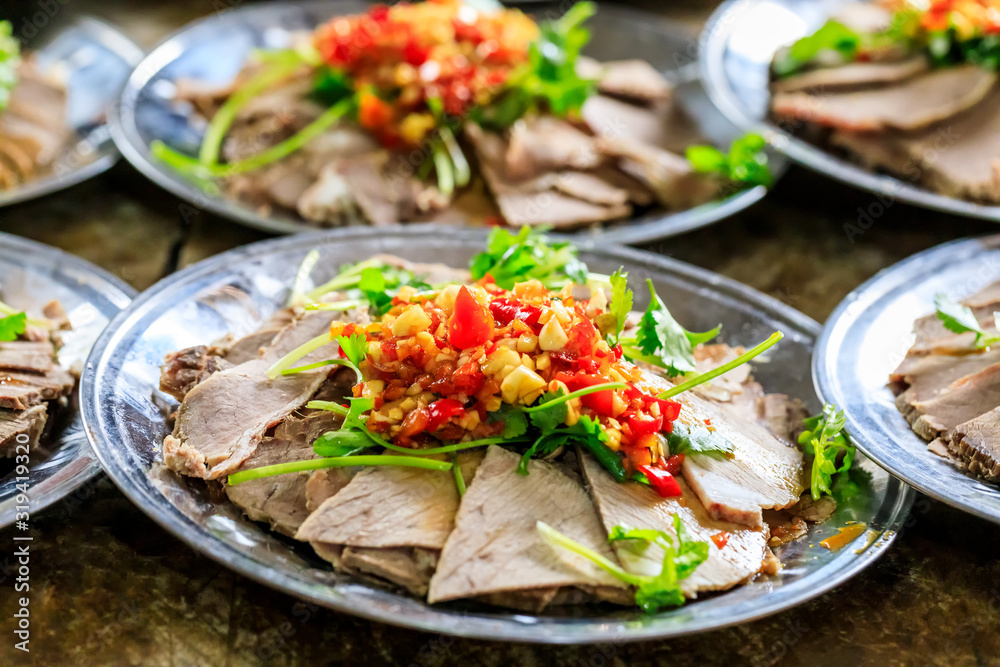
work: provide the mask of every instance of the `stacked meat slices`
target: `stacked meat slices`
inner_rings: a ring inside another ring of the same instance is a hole
[[[64,311],[55,301],[44,308],[45,315],[52,321],[52,328],[29,326],[24,336],[14,341],[0,343],[0,457],[9,457],[25,453],[37,447],[60,406],[64,405],[75,386],[76,376],[58,365],[56,355],[57,329],[68,325]]]
[[[912,183],[950,196],[1000,204],[1000,90],[997,73],[970,64],[932,70],[924,55],[910,55],[899,49],[888,49],[879,59],[811,70],[773,83],[772,114],[782,126],[844,150],[868,168],[885,170]],[[882,19],[888,25],[888,13]]]
[[[801,406],[783,396],[766,396],[741,368],[704,388],[704,396],[684,395],[682,414],[688,426],[703,426],[707,419],[736,448],[734,458],[720,461],[690,456],[684,466],[681,498],[662,498],[648,486],[618,483],[586,454],[571,451],[550,460],[531,460],[528,476],[516,473],[520,455],[500,446],[462,453],[456,460],[468,490],[460,497],[452,473],[397,467],[368,467],[352,475],[346,468],[276,476],[225,487],[228,497],[253,520],[267,522],[274,530],[308,543],[339,571],[393,584],[433,603],[463,599],[533,611],[559,604],[601,601],[631,604],[630,590],[588,562],[544,543],[535,526],[540,520],[634,572],[649,573],[663,563],[655,548],[638,553],[606,541],[615,525],[669,530],[675,513],[696,539],[708,541],[725,533],[725,547],[710,545],[709,558],[684,585],[686,595],[728,589],[777,566],[770,547],[783,542],[769,531],[772,522],[794,525],[801,535],[805,523],[782,510],[798,506],[806,475],[801,453],[793,444],[792,424],[801,423]],[[350,371],[321,369],[268,381],[264,369],[339,316],[363,323],[366,314],[283,311],[259,332],[234,343],[196,347],[169,356],[163,375],[163,388],[181,399],[173,434],[166,439],[163,455],[168,466],[184,474],[216,481],[235,471],[314,457],[311,444],[321,432],[339,427],[340,417],[303,408],[310,398],[339,401],[349,394],[355,376]],[[696,353],[703,370],[728,360],[740,352],[724,346],[701,346]],[[644,391],[662,391],[666,382],[649,374]],[[327,348],[302,361],[306,363],[335,354]],[[436,267],[436,278],[447,279],[448,271]],[[452,271],[452,280],[468,277]]]
[[[13,187],[31,180],[52,169],[53,165],[62,153],[71,134],[66,125],[66,111],[67,95],[65,87],[45,76],[34,67],[33,62],[29,59],[22,62],[18,69],[18,81],[6,109],[0,112],[0,190]]]
[[[971,333],[956,334],[948,331],[936,315],[929,315],[916,321],[914,327],[916,339],[906,356],[890,378],[890,386],[897,395],[896,405],[918,435],[931,442],[930,451],[952,458],[970,472],[991,481],[1000,481],[1000,348],[995,347],[982,351],[974,349],[975,336]],[[966,299],[964,304],[970,308],[986,331],[996,333],[994,311],[1000,311],[1000,281],[987,287]]]

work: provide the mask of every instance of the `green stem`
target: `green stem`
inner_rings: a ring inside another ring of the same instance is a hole
[[[287,306],[294,306],[304,299],[305,289],[305,285],[319,260],[320,255],[318,250],[312,249],[306,256],[300,265],[293,283],[287,304]]]
[[[454,474],[457,489],[460,498],[465,496],[467,488],[461,469],[456,456],[452,456],[452,461],[453,465],[452,470]]]
[[[302,65],[301,61],[292,63],[282,62],[272,65],[248,81],[230,95],[212,118],[205,133],[199,154],[199,164],[210,167],[217,164],[222,143],[238,112],[253,99],[285,78]]]
[[[318,302],[305,305],[305,310],[312,311],[345,311],[369,305],[368,300],[352,299],[338,302],[326,303]]]
[[[273,364],[266,372],[267,377],[273,380],[277,378],[285,370],[291,367],[295,362],[327,344],[333,342],[331,335],[327,332],[301,345],[290,352]]]
[[[337,365],[349,368],[355,372],[359,383],[363,382],[364,378],[359,368],[351,361],[347,359],[330,359],[290,369],[281,370],[281,376],[287,376],[314,369],[332,365]]]
[[[397,456],[369,455],[371,456],[354,456],[323,458],[291,462],[256,468],[242,471],[229,475],[228,480],[229,485],[235,485],[256,479],[278,475],[329,468],[363,466],[390,466],[418,468],[446,472],[452,468],[452,464],[448,462],[426,459],[417,457]]]
[[[659,399],[668,399],[722,375],[731,370],[747,362],[761,354],[781,340],[785,335],[779,331],[774,333],[765,341],[731,361],[716,368],[684,382],[658,395]]]
[[[542,521],[536,522],[536,528],[543,539],[553,545],[567,550],[582,556],[618,579],[633,586],[637,586],[643,581],[641,577],[628,572],[596,552],[557,531]]]
[[[307,298],[314,301],[319,298],[330,292],[357,285],[360,281],[360,275],[364,269],[385,266],[380,260],[372,258],[358,263],[343,271],[326,283],[314,289],[306,295]]]
[[[444,195],[452,195],[455,185],[455,177],[451,160],[448,154],[447,150],[441,142],[433,142],[432,147],[432,156],[438,183],[438,188]]]
[[[324,410],[333,412],[343,417],[347,416],[349,411],[348,409],[336,403],[328,401],[322,401],[314,400],[307,403],[305,407],[309,409]]]
[[[471,179],[471,168],[460,147],[453,133],[447,125],[441,127],[440,134],[444,145],[447,150],[454,168],[454,177],[455,185],[462,187],[468,185]]]
[[[523,411],[529,414],[550,408],[561,403],[565,403],[573,399],[597,392],[622,388],[627,386],[625,382],[610,382],[581,389],[549,401],[532,407],[522,408]]]
[[[328,129],[335,124],[353,108],[354,102],[353,97],[337,103],[328,109],[313,122],[291,137],[249,158],[218,167],[220,176],[232,176],[255,170],[282,159],[295,152],[322,134]]]

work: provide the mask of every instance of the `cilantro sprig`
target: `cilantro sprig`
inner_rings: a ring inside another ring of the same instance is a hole
[[[650,294],[650,302],[642,318],[635,336],[619,341],[625,356],[635,361],[642,361],[665,369],[670,376],[682,375],[695,370],[694,348],[699,344],[707,342],[716,337],[721,329],[721,325],[708,331],[699,333],[687,331],[674,318],[660,299],[651,280],[647,278],[647,283]]]
[[[611,300],[608,306],[609,310],[597,318],[595,323],[600,331],[604,334],[606,339],[611,347],[617,346],[620,341],[620,337],[633,304],[634,295],[627,285],[628,274],[620,268],[610,276],[609,281],[611,288]]]
[[[670,433],[666,437],[671,454],[701,455],[719,459],[727,459],[732,458],[735,450],[734,445],[718,432],[705,426],[693,425],[687,425],[680,422],[675,422]]]
[[[535,526],[542,538],[554,546],[582,556],[618,579],[636,588],[635,597],[636,605],[646,613],[653,614],[663,608],[683,605],[686,600],[679,583],[690,576],[698,566],[707,560],[709,552],[708,542],[692,540],[678,515],[673,515],[674,535],[653,529],[636,529],[619,526],[614,527],[608,537],[609,542],[636,541],[660,547],[664,554],[660,573],[653,575],[640,575],[629,572],[598,553],[539,521]]]
[[[586,284],[589,277],[587,266],[578,258],[576,248],[568,242],[554,242],[546,238],[543,231],[523,226],[516,234],[497,226],[489,234],[486,251],[475,256],[470,263],[471,276],[476,281],[490,274],[497,285],[505,289],[512,289],[515,283],[537,278],[549,290],[558,290],[570,283]]]
[[[20,312],[0,318],[0,342],[4,342],[15,341],[21,335],[25,333],[27,322],[26,313]]]
[[[583,47],[590,41],[590,31],[583,25],[598,11],[594,2],[577,2],[559,20],[542,22],[539,26],[540,38],[529,45],[529,61],[516,69],[509,77],[504,91],[490,104],[474,111],[472,118],[489,129],[500,130],[508,128],[530,111],[540,108],[560,117],[578,113],[584,102],[596,89],[596,82],[578,75],[576,64]]]
[[[824,53],[836,53],[846,62],[854,61],[862,44],[862,36],[839,21],[830,20],[813,33],[798,40],[777,56],[771,66],[775,75],[781,78],[800,72]]]
[[[856,449],[849,441],[843,432],[846,419],[843,410],[838,411],[834,405],[828,403],[824,405],[822,413],[804,420],[805,429],[800,435],[798,441],[806,453],[813,456],[810,480],[811,497],[817,501],[823,494],[834,495],[838,489],[842,498],[850,493],[851,482],[848,474],[856,455]],[[843,456],[838,463],[841,453]]]
[[[727,154],[714,147],[706,145],[693,145],[686,148],[686,158],[694,170],[700,173],[716,173],[730,182],[750,186],[762,185],[769,188],[775,181],[768,164],[768,155],[765,149],[767,144],[763,137],[756,133],[748,133],[733,142]]]
[[[975,334],[975,340],[973,344],[976,349],[985,349],[1000,342],[1000,333],[990,333],[983,329],[975,315],[970,308],[950,299],[944,294],[938,294],[935,298],[936,315],[948,330],[958,334],[970,332]],[[994,313],[995,327],[1000,331],[1000,313]]]

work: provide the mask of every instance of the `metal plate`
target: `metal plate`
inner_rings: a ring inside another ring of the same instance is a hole
[[[107,123],[107,116],[129,74],[142,58],[143,52],[124,36],[106,24],[90,18],[82,18],[75,21],[57,33],[47,43],[28,45],[42,71],[53,71],[65,77],[68,91],[67,124],[75,132],[75,142],[66,147],[48,175],[12,189],[0,190],[0,207],[22,202],[56,192],[86,180],[110,168],[118,160],[118,152],[113,143]]]
[[[150,156],[150,143],[157,139],[195,155],[205,126],[189,109],[173,102],[177,79],[195,79],[221,85],[233,80],[254,48],[277,48],[287,46],[292,33],[311,29],[333,16],[361,12],[369,6],[364,0],[325,0],[249,6],[216,14],[178,32],[152,51],[129,79],[112,122],[112,134],[123,155],[145,175],[167,190],[201,208],[262,230],[283,234],[314,231],[318,228],[291,215],[277,212],[267,215],[222,194],[206,192]],[[614,6],[603,6],[593,21],[593,36],[586,52],[599,59],[641,58],[655,65],[679,86],[676,93],[709,140],[727,146],[741,133],[711,104],[697,80],[694,40],[682,26],[657,16]],[[674,213],[654,212],[602,228],[578,232],[577,236],[596,237],[620,243],[636,243],[679,234],[717,221],[752,205],[766,194],[766,189],[758,186],[688,210]],[[771,167],[776,176],[783,173],[787,163],[781,155],[773,154]],[[533,5],[530,9],[537,16],[558,16],[556,9]]]
[[[885,469],[933,498],[1000,524],[1000,486],[969,476],[927,450],[927,442],[917,436],[897,409],[887,380],[914,341],[913,322],[935,311],[934,296],[942,292],[961,300],[989,283],[1000,279],[1000,236],[952,242],[918,254],[883,271],[848,295],[832,314],[818,342],[813,364],[817,393],[845,410],[850,433],[861,450]]]
[[[732,122],[744,129],[761,131],[774,148],[801,164],[843,182],[891,199],[899,200],[927,208],[965,216],[1000,221],[1000,206],[983,205],[935,193],[901,179],[867,170],[788,133],[767,118],[770,97],[768,87],[770,61],[777,50],[818,29],[838,7],[859,0],[730,0],[716,10],[704,28],[700,41],[699,61],[704,85],[711,99]]]
[[[873,475],[863,494],[839,511],[826,525],[811,528],[809,537],[778,550],[785,566],[782,574],[651,617],[632,610],[578,609],[571,615],[540,615],[504,612],[467,603],[435,605],[336,575],[304,545],[277,536],[245,518],[232,504],[212,502],[203,483],[174,475],[157,464],[162,439],[170,430],[163,414],[174,404],[157,391],[160,364],[167,352],[210,341],[226,333],[247,334],[284,303],[298,265],[312,247],[322,253],[315,280],[325,280],[343,264],[378,253],[389,252],[414,260],[462,266],[485,246],[485,232],[416,226],[404,230],[341,230],[253,244],[201,262],[155,285],[114,321],[95,346],[81,389],[87,431],[105,470],[127,496],[156,521],[197,550],[259,582],[337,610],[384,622],[440,633],[500,640],[548,643],[579,643],[633,640],[698,632],[754,619],[800,603],[834,587],[862,570],[885,551],[911,506],[913,491],[867,461],[859,464]],[[756,376],[768,390],[803,397],[816,409],[809,364],[818,324],[767,296],[706,271],[655,255],[612,246],[582,253],[592,270],[609,272],[624,265],[637,283],[650,276],[678,319],[695,329],[723,323],[726,343],[755,344],[777,328],[787,335],[768,362],[757,367]],[[850,520],[867,522],[875,532],[832,554],[819,546],[819,541]]]
[[[0,233],[0,295],[9,305],[37,314],[46,302],[57,299],[69,314],[74,329],[64,334],[65,344],[59,354],[60,365],[81,370],[92,345],[109,321],[129,304],[136,291],[118,279],[83,260],[48,246]],[[31,514],[35,513],[66,496],[101,471],[84,433],[75,394],[68,409],[63,412],[56,428],[30,456],[28,480]],[[0,528],[10,525],[15,519],[15,496],[19,494],[13,459],[0,459]]]

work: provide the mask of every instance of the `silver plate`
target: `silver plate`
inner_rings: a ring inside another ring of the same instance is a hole
[[[819,395],[845,409],[850,433],[860,449],[885,469],[935,499],[1000,524],[1000,486],[969,476],[927,450],[927,442],[916,435],[894,405],[894,396],[887,386],[888,379],[914,341],[913,322],[935,311],[934,298],[940,292],[961,300],[1000,277],[1000,237],[956,241],[925,251],[886,269],[848,295],[830,317],[817,344],[813,367]]]
[[[82,182],[110,168],[118,160],[118,152],[113,143],[107,123],[107,116],[127,78],[142,57],[142,51],[118,31],[95,19],[82,18],[59,30],[49,41],[29,47],[43,71],[53,71],[64,77],[68,88],[67,125],[75,132],[75,138],[55,164],[50,174],[15,188],[0,191],[0,207],[22,202],[52,193]]]
[[[109,321],[129,304],[136,291],[121,281],[83,260],[48,246],[0,233],[0,285],[4,301],[15,307],[37,314],[46,302],[57,299],[69,314],[74,329],[64,335],[65,343],[59,354],[61,366],[81,370],[92,345]],[[74,395],[70,409],[62,413],[56,428],[30,456],[28,481],[31,513],[35,513],[70,494],[101,470],[84,434],[78,406]],[[0,528],[10,525],[15,519],[15,497],[19,492],[12,459],[0,459]]]
[[[327,279],[342,264],[377,253],[393,253],[413,260],[462,266],[485,245],[484,232],[414,225],[406,230],[343,230],[258,243],[209,259],[157,283],[114,321],[95,346],[81,387],[85,426],[105,470],[124,493],[154,520],[199,551],[252,579],[321,605],[374,620],[447,634],[502,640],[547,643],[579,643],[633,640],[698,632],[754,619],[793,606],[829,590],[862,570],[885,551],[911,506],[913,492],[869,461],[860,464],[872,474],[872,482],[858,498],[805,538],[778,551],[787,566],[782,574],[652,617],[635,612],[581,609],[571,616],[506,613],[470,604],[434,605],[336,575],[305,546],[277,536],[243,517],[233,505],[213,502],[201,483],[167,473],[157,464],[161,440],[170,431],[163,413],[174,405],[158,392],[159,367],[166,352],[213,340],[227,333],[247,334],[283,303],[299,263],[312,247],[322,252],[316,279]],[[680,321],[696,328],[723,324],[726,343],[756,343],[778,328],[788,336],[756,374],[766,388],[809,399],[816,408],[809,365],[817,324],[791,308],[716,274],[652,254],[611,246],[581,254],[593,270],[610,272],[624,264],[636,281],[650,276]],[[877,537],[831,553],[817,543],[851,519],[868,523]]]
[[[699,62],[704,84],[710,98],[733,123],[742,128],[762,132],[772,146],[800,164],[841,181],[883,196],[931,209],[966,216],[1000,221],[1000,206],[983,205],[935,193],[894,177],[872,172],[856,164],[838,157],[783,130],[767,118],[770,97],[768,87],[770,62],[777,49],[817,30],[838,7],[859,0],[729,0],[715,11],[703,31],[700,41]]]
[[[333,16],[362,12],[370,5],[362,0],[323,0],[250,6],[220,13],[197,22],[168,38],[148,55],[128,81],[112,122],[112,134],[123,155],[140,171],[163,188],[200,208],[265,231],[283,234],[314,231],[318,228],[286,213],[265,214],[224,195],[207,193],[152,157],[149,146],[157,138],[174,147],[196,154],[203,130],[189,109],[172,102],[177,79],[195,79],[222,85],[234,79],[252,49],[287,47],[291,33],[309,30]],[[658,67],[680,86],[676,93],[709,140],[726,146],[741,133],[710,103],[697,79],[694,42],[683,26],[649,14],[613,6],[602,6],[599,15],[593,19],[593,38],[586,51],[599,59],[643,58]],[[660,211],[594,230],[581,231],[577,235],[624,243],[636,243],[678,234],[716,222],[749,206],[767,194],[765,188],[757,187],[684,211],[668,214]],[[776,153],[772,157],[772,171],[778,176],[785,171],[786,161]],[[538,16],[550,16],[554,10],[532,6],[531,11]]]

